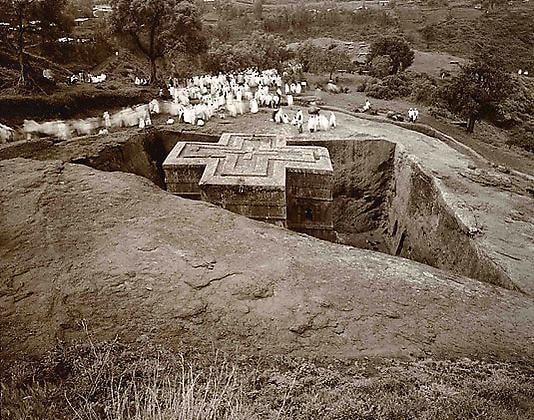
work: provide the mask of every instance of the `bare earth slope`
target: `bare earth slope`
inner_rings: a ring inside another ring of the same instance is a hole
[[[41,353],[58,341],[80,337],[86,324],[100,340],[119,334],[124,340],[154,340],[170,344],[215,344],[219,348],[266,354],[283,353],[344,357],[420,355],[490,357],[533,360],[534,304],[529,296],[453,275],[407,260],[321,241],[241,217],[203,202],[194,202],[172,196],[144,179],[131,174],[101,172],[81,165],[14,159],[0,162],[0,340],[2,357],[23,357],[23,352]]]

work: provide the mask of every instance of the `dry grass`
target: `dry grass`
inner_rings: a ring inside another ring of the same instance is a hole
[[[243,407],[243,397],[242,388],[234,367],[224,360],[217,360],[217,356],[207,372],[199,373],[192,365],[187,363],[181,354],[178,360],[177,372],[168,372],[157,359],[143,366],[137,362],[132,367],[133,372],[145,372],[149,370],[152,375],[142,382],[131,380],[131,375],[123,375],[115,381],[111,381],[109,392],[109,404],[102,409],[101,403],[88,401],[77,410],[66,398],[77,418],[82,419],[145,419],[155,420],[170,419],[243,419],[248,418]]]
[[[3,403],[0,418],[27,419],[57,418],[133,420],[196,419],[252,419],[243,404],[243,388],[235,366],[215,352],[210,362],[202,366],[193,360],[186,360],[183,354],[172,354],[155,347],[144,350],[126,348],[115,341],[98,344],[82,345],[58,349],[39,362],[21,364],[15,369],[10,369],[10,380],[2,382]]]
[[[531,366],[473,361],[468,359],[453,361],[435,361],[431,359],[412,361],[384,360],[336,361],[315,361],[283,356],[266,359],[241,355],[224,355],[211,349],[199,353],[197,349],[186,349],[178,354],[153,345],[125,346],[116,341],[93,344],[89,339],[89,343],[59,347],[40,360],[18,363],[5,370],[1,378],[2,401],[0,419],[115,419],[119,420],[216,419],[460,419],[522,419],[534,417],[534,370]]]

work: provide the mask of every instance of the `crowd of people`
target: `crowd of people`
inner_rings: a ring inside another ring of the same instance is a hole
[[[104,83],[107,79],[107,75],[103,73],[99,75],[94,75],[90,73],[80,72],[79,73],[71,75],[68,80],[68,84],[74,85],[72,84],[87,83],[95,84]],[[45,77],[47,76],[43,74]]]
[[[32,120],[25,120],[21,130],[17,131],[0,123],[0,144],[20,138],[30,139],[42,135],[64,140],[77,136],[100,134],[107,134],[112,130],[127,127],[137,127],[144,129],[152,125],[152,115],[168,115],[167,124],[181,123],[202,126],[215,116],[224,120],[228,116],[235,117],[246,113],[257,114],[262,107],[272,109],[271,121],[277,124],[293,124],[299,133],[303,133],[306,122],[304,112],[300,109],[294,110],[294,96],[300,95],[308,87],[305,81],[284,82],[284,78],[275,70],[261,71],[250,69],[245,71],[225,74],[196,76],[186,80],[181,86],[176,79],[170,78],[165,89],[160,89],[159,97],[148,103],[125,108],[113,114],[106,112],[100,117],[96,117],[66,121],[61,120],[39,123]],[[319,108],[313,107],[307,111],[307,130],[311,133],[333,129],[337,126],[336,115],[332,112],[327,115],[321,114]],[[408,111],[408,120],[414,124],[419,119],[419,110],[411,107]],[[371,111],[371,102],[367,99],[360,111],[366,113]],[[403,116],[399,114],[395,119],[405,120]],[[78,75],[87,79],[92,75]],[[282,106],[287,106],[290,110],[286,111]]]
[[[306,84],[305,82],[283,83],[282,77],[274,70],[259,71],[250,69],[243,72],[213,75],[196,76],[187,80],[185,87],[180,86],[176,79],[170,79],[167,88],[172,102],[164,104],[164,110],[170,114],[177,117],[180,122],[204,125],[214,114],[224,118],[228,115],[233,117],[247,113],[256,114],[262,106],[274,109],[278,109],[284,101],[288,106],[293,106],[293,95],[301,93]]]
[[[295,95],[300,95],[307,87],[307,83],[303,81],[296,81],[284,82],[284,77],[274,70],[267,70],[262,72],[250,69],[244,72],[221,74],[214,76],[209,75],[194,77],[188,80],[185,88],[175,87],[177,80],[169,80],[169,93],[173,100],[171,104],[164,103],[167,112],[178,117],[178,121],[192,124],[203,125],[214,115],[224,118],[228,115],[233,117],[247,113],[256,114],[261,107],[273,109],[271,121],[280,124],[291,124],[297,127],[299,133],[303,132],[304,122],[304,114],[302,110],[297,110],[293,116],[284,110],[282,106],[293,107]],[[316,113],[310,112],[308,119],[308,128],[309,132],[325,131],[336,127],[336,118],[332,112],[329,117],[319,114],[318,108]]]
[[[137,126],[142,129],[152,125],[152,116],[156,114],[168,115],[167,124],[181,123],[202,126],[215,116],[221,118],[234,117],[248,113],[257,114],[262,107],[272,109],[272,121],[279,124],[293,124],[301,134],[304,130],[305,119],[303,110],[285,111],[282,106],[293,107],[295,95],[300,95],[308,85],[303,81],[284,82],[284,78],[275,70],[260,71],[253,69],[244,71],[226,74],[196,76],[189,79],[181,86],[176,79],[169,79],[166,89],[161,89],[159,97],[148,103],[126,108],[113,114],[106,112],[100,117],[81,119],[66,121],[61,120],[41,123],[31,120],[25,120],[22,129],[23,137],[28,138],[43,135],[64,140],[77,136],[108,133],[113,129]],[[325,131],[336,127],[336,117],[332,112],[329,116],[321,115],[317,112],[309,112],[307,128],[310,132]]]
[[[68,121],[60,120],[39,123],[32,120],[24,120],[22,131],[25,138],[28,139],[42,135],[59,139],[60,140],[66,140],[78,136],[83,136],[97,134],[108,134],[111,129],[127,127],[134,127],[145,128],[152,125],[150,107],[153,102],[146,104],[142,104],[126,108],[113,114],[106,111],[101,117],[91,117],[83,119],[77,119]]]
[[[176,79],[169,79],[168,89],[172,102],[163,102],[164,112],[176,117],[181,122],[199,125],[204,125],[214,114],[225,119],[227,114],[233,117],[247,113],[256,114],[262,106],[273,110],[271,121],[280,124],[294,124],[302,134],[304,123],[304,113],[300,109],[291,117],[281,106],[293,107],[294,101],[294,95],[300,95],[307,87],[307,83],[303,81],[284,82],[284,78],[275,70],[258,71],[250,69],[243,72],[239,72],[226,74],[197,76],[187,80],[185,87],[180,87]],[[333,113],[328,117],[310,114],[308,121],[308,129],[312,132],[322,130],[327,130],[336,126],[335,116]],[[169,119],[168,123],[174,123],[175,119]]]

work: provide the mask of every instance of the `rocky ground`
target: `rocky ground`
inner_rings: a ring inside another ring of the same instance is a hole
[[[337,113],[338,129],[326,133],[298,134],[295,127],[286,125],[277,125],[269,121],[270,113],[265,110],[256,115],[246,115],[222,120],[217,118],[201,128],[178,124],[169,128],[172,137],[172,131],[184,129],[194,132],[219,135],[223,132],[280,133],[296,141],[343,139],[365,140],[370,139],[385,139],[399,145],[398,158],[413,162],[434,180],[444,201],[465,231],[473,233],[476,244],[481,247],[491,260],[507,278],[506,283],[511,284],[528,294],[534,293],[534,263],[532,259],[534,252],[534,209],[532,205],[534,192],[534,178],[528,174],[522,175],[502,166],[497,166],[460,144],[446,143],[433,137],[377,120],[357,118],[353,115]],[[102,151],[120,147],[131,137],[117,133],[108,137],[77,139],[38,151],[16,151],[3,157],[19,156],[42,159],[58,159],[71,162],[86,162],[88,157],[105,156]],[[120,170],[137,172],[129,167],[135,166],[136,153],[132,152],[132,164]],[[444,261],[436,266],[450,269],[456,263]],[[149,178],[154,178],[146,173],[139,173]],[[166,121],[163,116],[158,123]],[[137,133],[136,128],[128,133]]]
[[[1,280],[2,290],[2,357],[19,358],[26,353],[37,354],[53,347],[56,342],[80,337],[85,323],[99,340],[117,335],[127,341],[152,341],[170,344],[184,342],[199,344],[213,343],[219,348],[262,354],[327,355],[346,358],[369,356],[471,356],[531,361],[534,314],[531,297],[453,275],[411,261],[321,241],[241,217],[202,202],[193,202],[172,196],[141,177],[122,173],[105,173],[80,165],[15,159],[1,162],[2,184],[0,191],[2,204]]]

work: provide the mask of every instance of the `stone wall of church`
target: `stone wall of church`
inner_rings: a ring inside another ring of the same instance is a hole
[[[200,186],[202,200],[206,201],[231,211],[258,220],[270,222],[285,222],[286,218],[286,201],[285,192],[283,188],[245,185],[228,185],[208,184]]]
[[[322,239],[335,240],[335,234],[333,228],[333,196],[334,178],[333,174],[318,173],[290,170],[287,172],[286,183],[287,221],[287,227],[292,230],[305,233]]]
[[[179,166],[171,168],[164,168],[166,188],[169,192],[185,197],[183,198],[197,199],[201,199],[201,191],[199,183],[205,169],[205,165],[193,166],[192,165],[187,167],[183,166]]]

